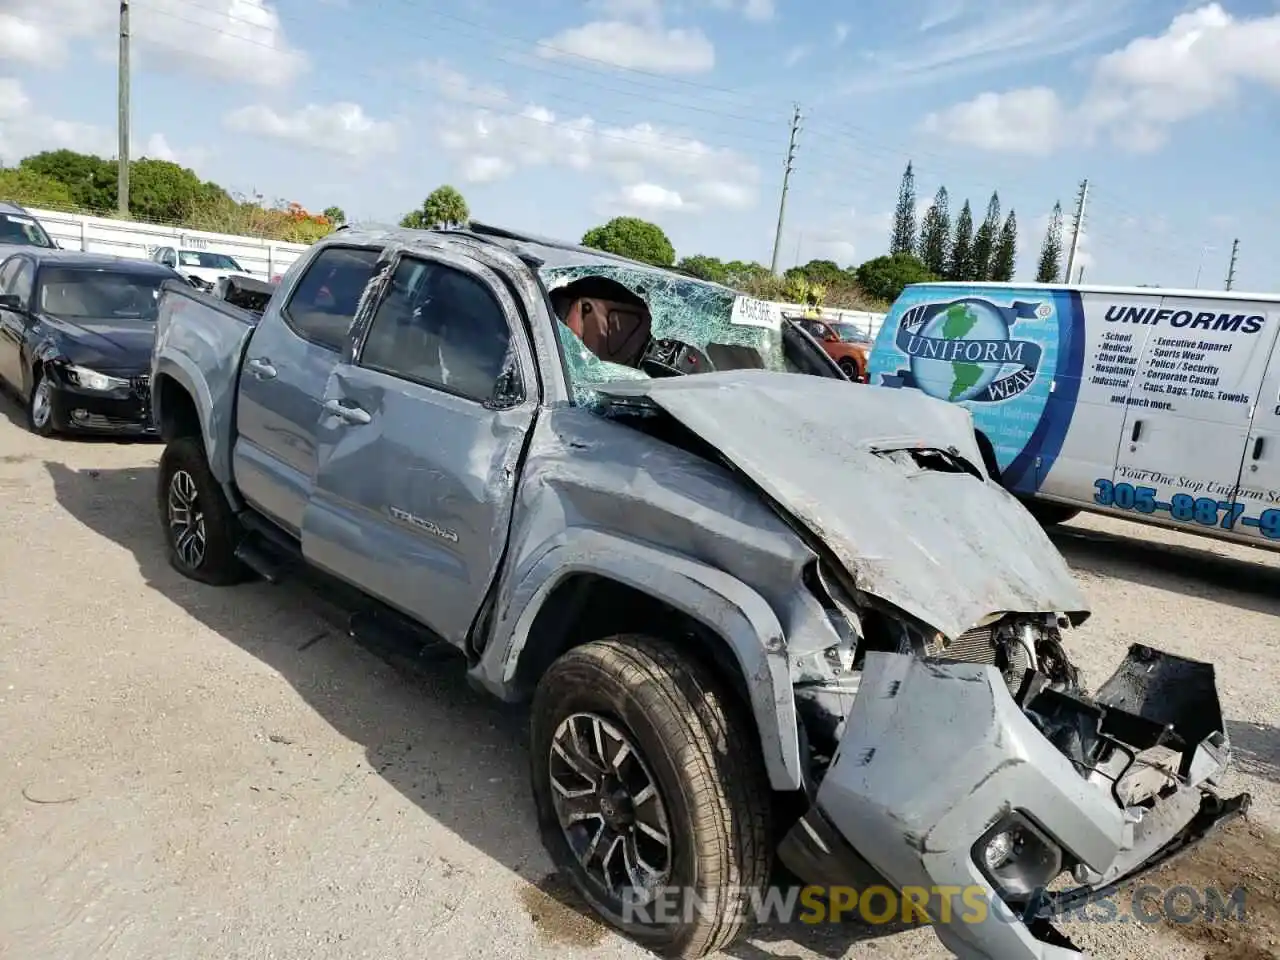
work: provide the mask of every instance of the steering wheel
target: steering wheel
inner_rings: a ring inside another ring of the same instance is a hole
[[[651,338],[642,354],[638,366],[642,372],[654,378],[678,376],[713,371],[714,367],[704,353],[689,345],[673,339],[658,340]]]

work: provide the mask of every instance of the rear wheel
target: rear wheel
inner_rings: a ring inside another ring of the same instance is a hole
[[[170,564],[184,575],[194,580],[214,585],[230,585],[245,579],[247,570],[234,555],[241,529],[224,494],[210,470],[202,443],[197,438],[181,437],[168,443],[161,457],[157,489],[158,505],[165,532]]]
[[[556,661],[542,678],[534,699],[531,728],[531,774],[542,839],[557,866],[605,920],[653,951],[669,957],[698,958],[727,947],[745,927],[751,892],[766,884],[773,858],[769,825],[771,796],[752,726],[712,672],[660,640],[642,636],[619,636],[575,648]]]
[[[849,379],[856,381],[861,381],[862,376],[859,367],[855,361],[846,358],[839,361],[839,365],[841,369]]]

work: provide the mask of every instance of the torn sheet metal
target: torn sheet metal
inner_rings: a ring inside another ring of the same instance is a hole
[[[919,447],[952,450],[971,465],[983,462],[967,412],[909,391],[852,389],[842,381],[761,371],[736,371],[596,387],[610,397],[651,401],[715,447],[781,507],[802,521],[840,560],[863,592],[882,598],[953,639],[997,612],[1067,613],[1078,621],[1087,617],[1088,605],[1063,559],[1031,514],[997,484],[966,473],[917,468],[894,453]]]

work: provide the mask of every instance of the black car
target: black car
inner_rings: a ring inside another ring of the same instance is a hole
[[[154,262],[52,249],[27,248],[20,251],[3,250],[0,265],[0,378],[25,402],[29,429],[44,437],[64,431],[142,435],[154,434],[150,409],[149,366],[155,330],[159,289],[164,280],[181,279],[174,270]]]

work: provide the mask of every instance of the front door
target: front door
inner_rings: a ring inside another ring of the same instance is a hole
[[[295,535],[299,535],[316,467],[316,428],[325,387],[346,346],[351,323],[380,251],[374,248],[330,246],[317,254],[277,308],[275,299],[254,330],[246,349],[239,385],[234,466],[237,484],[246,501]]]
[[[1150,321],[1150,328],[1128,402],[1115,473],[1111,481],[1098,480],[1094,502],[1101,507],[1218,535],[1239,530],[1245,519],[1246,504],[1237,500],[1236,489],[1254,410],[1280,322],[1280,305],[1232,299],[1165,297]]]
[[[1256,403],[1239,481],[1237,501],[1242,507],[1234,530],[1241,539],[1280,546],[1280,342],[1273,351]]]
[[[7,381],[11,388],[22,393],[25,389],[24,378],[22,370],[21,348],[26,328],[26,316],[22,311],[0,307],[0,379]],[[13,257],[6,261],[0,269],[0,294],[13,294],[16,289],[15,280],[25,261],[23,257]]]
[[[354,336],[348,356],[329,379],[318,432],[318,469],[303,524],[302,548],[307,560],[408,614],[451,643],[461,645],[500,562],[505,545],[524,443],[538,405],[530,346],[519,323],[517,308],[498,276],[479,263],[457,254],[401,255],[370,319]]]

